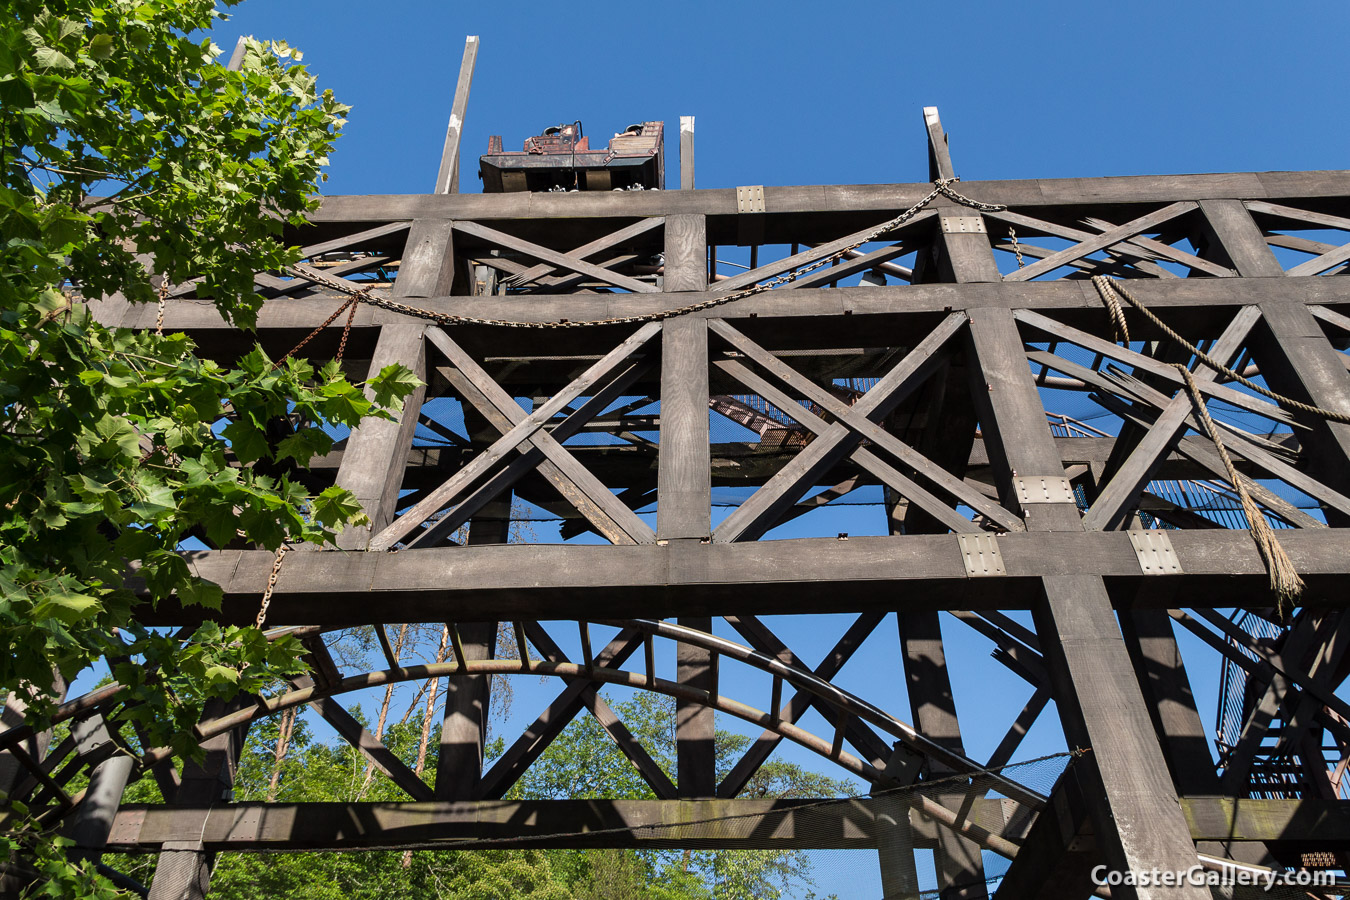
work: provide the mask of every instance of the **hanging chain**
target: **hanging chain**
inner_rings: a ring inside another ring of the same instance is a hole
[[[352,297],[346,301],[323,322],[293,348],[273,363],[272,370],[279,368],[285,360],[299,351],[304,347],[315,337],[336,320],[342,313],[350,308],[353,310],[359,301],[357,297]],[[344,328],[344,338],[341,349],[345,348],[345,338],[346,332]],[[350,329],[350,317],[347,325]]]
[[[1014,227],[1009,224],[1008,231],[1012,250],[1016,258],[1018,270],[1025,268],[1025,264],[1023,256]]]
[[[296,276],[351,296],[355,302],[365,303],[400,314],[441,324],[463,324],[542,329],[575,328],[603,325],[634,324],[670,319],[728,304],[770,291],[827,265],[908,222],[940,195],[968,208],[986,212],[1003,211],[1007,206],[980,202],[965,196],[952,187],[960,178],[935,180],[933,189],[920,201],[850,244],[810,264],[780,275],[773,279],[743,289],[688,305],[652,313],[579,321],[537,322],[487,318],[436,312],[397,302],[369,287],[360,288],[343,279],[333,277],[303,264],[290,265],[286,270]],[[345,305],[314,333],[327,326],[347,307]]]
[[[335,359],[340,362],[343,357],[348,339],[359,303],[355,301],[348,301],[347,305],[349,309],[348,315],[341,335]]]
[[[169,296],[171,288],[167,273],[161,274],[161,283],[158,289],[158,300],[156,322],[154,333],[157,336],[162,336],[164,321],[167,300]]]
[[[264,627],[275,587],[279,577],[284,559],[290,548],[283,544],[277,551],[269,576],[267,584],[262,596],[260,608],[255,621],[255,627],[260,630]]]

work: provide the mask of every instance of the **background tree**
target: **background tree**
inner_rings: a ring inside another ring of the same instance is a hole
[[[287,45],[248,42],[239,72],[228,71],[203,31],[221,18],[214,0],[11,0],[0,14],[0,683],[11,706],[40,728],[53,707],[53,673],[66,679],[109,654],[128,660],[113,669],[149,742],[192,753],[190,730],[207,698],[260,691],[277,678],[300,671],[298,644],[287,639],[269,643],[255,630],[206,625],[184,643],[138,625],[138,605],[175,596],[184,603],[218,607],[220,589],[195,579],[176,550],[189,535],[215,546],[323,542],[362,515],[351,493],[332,487],[314,497],[284,473],[332,445],[324,426],[354,426],[366,415],[386,415],[416,384],[408,370],[390,366],[369,383],[370,397],[330,364],[320,370],[292,357],[277,365],[257,346],[230,368],[199,359],[187,337],[104,328],[89,313],[93,300],[154,302],[160,277],[169,285],[194,279],[227,320],[251,328],[259,305],[251,275],[293,262],[299,252],[280,240],[284,226],[302,221],[348,108],[322,92]],[[3,841],[45,854],[43,866],[59,868],[58,855],[32,831],[9,829]],[[137,598],[126,575],[129,563],[149,598]],[[269,441],[266,426],[287,421],[288,433]],[[247,466],[271,462],[271,476]]]

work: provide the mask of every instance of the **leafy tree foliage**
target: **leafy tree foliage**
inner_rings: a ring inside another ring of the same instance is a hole
[[[54,673],[66,679],[104,656],[126,659],[113,670],[149,741],[188,754],[195,749],[189,730],[207,699],[260,691],[278,677],[301,671],[298,645],[289,639],[268,643],[257,630],[206,625],[184,644],[139,626],[137,583],[154,603],[173,597],[183,603],[218,608],[220,590],[196,578],[176,550],[190,536],[216,546],[322,542],[363,516],[351,492],[332,487],[313,497],[290,473],[332,445],[324,426],[355,426],[363,417],[388,414],[417,383],[408,370],[391,365],[363,389],[346,381],[334,363],[319,369],[292,357],[277,365],[258,347],[229,367],[199,358],[189,338],[103,327],[90,310],[155,301],[157,278],[174,285],[192,279],[228,321],[251,328],[259,306],[251,274],[290,263],[298,252],[280,240],[283,227],[303,221],[347,109],[317,85],[287,45],[248,42],[240,71],[228,71],[203,31],[222,17],[214,0],[9,0],[0,16],[0,689],[26,704],[28,720],[40,727],[51,710]]]

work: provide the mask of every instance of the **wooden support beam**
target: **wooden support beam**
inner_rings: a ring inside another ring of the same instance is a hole
[[[708,285],[706,218],[702,216],[678,215],[666,218],[664,254],[664,290],[668,292],[707,291]]]
[[[590,263],[575,256],[558,252],[530,241],[525,240],[475,222],[457,221],[453,223],[454,230],[515,251],[558,268],[566,269],[635,293],[652,293],[658,291],[655,287]]]
[[[664,217],[647,217],[573,249],[568,255],[582,259],[587,259],[619,245],[628,243],[667,223]],[[545,278],[556,271],[556,267],[547,263],[540,263],[532,267],[516,269],[507,281],[508,286],[520,287]],[[514,268],[517,264],[507,260],[488,258],[492,265]],[[564,285],[564,281],[546,282],[556,287]],[[585,278],[584,275],[566,276],[566,280]],[[606,269],[615,263],[607,261],[600,264]],[[621,260],[628,261],[631,257],[625,256]]]
[[[1097,575],[1062,575],[1042,578],[1043,602],[1034,607],[1039,641],[1049,666],[1057,706],[1070,746],[1092,749],[1083,761],[1086,802],[1099,845],[1108,865],[1123,872],[1154,868],[1184,870],[1195,864],[1195,851],[1145,705],[1134,677],[1103,580]],[[1063,475],[1063,468],[1048,427],[1014,319],[1007,310],[986,310],[971,314],[969,349],[973,392],[1001,491],[1022,510],[1029,530],[1070,533],[1083,530],[1075,503],[1067,497],[1052,503],[1019,499],[1017,479]],[[1177,888],[1136,895],[1201,899],[1209,894],[1201,888]]]
[[[707,320],[681,318],[667,322],[663,328],[660,408],[661,414],[658,456],[657,523],[657,540],[707,540],[711,532],[711,470],[709,424],[709,369]]]
[[[680,190],[693,190],[695,186],[695,116],[680,116],[679,158],[680,162]]]
[[[710,706],[686,700],[676,700],[676,723],[677,789],[681,799],[710,798],[717,796],[714,709]],[[676,647],[677,682],[704,691],[710,690],[714,682],[714,661],[708,649],[681,642]],[[678,619],[679,625],[712,633],[712,619],[708,616],[683,616]]]
[[[408,766],[332,697],[316,699],[308,705],[336,730],[341,737],[360,752],[368,761],[389,778],[415,801],[429,801],[434,799],[432,791]],[[313,683],[308,675],[294,680],[295,687],[303,688]]]
[[[349,435],[335,483],[352,491],[370,519],[370,524],[347,529],[338,536],[338,546],[343,549],[363,549],[369,544],[370,536],[386,528],[394,518],[407,462],[426,389],[427,373],[424,337],[425,327],[421,325],[388,325],[382,327],[372,358],[367,380],[374,378],[388,365],[401,364],[409,368],[422,383],[406,400],[394,420],[366,419]],[[373,392],[367,387],[367,397],[373,397]]]
[[[408,235],[392,293],[397,298],[424,298],[450,295],[453,291],[456,272],[452,234],[454,223],[447,220],[418,219],[413,222]]]
[[[1195,209],[1196,203],[1189,201],[1179,201],[1169,204],[1161,209],[1117,226],[1005,276],[1005,281],[1028,281],[1062,266],[1155,228]]]
[[[478,36],[467,36],[452,106],[435,188],[437,194],[457,194],[459,190],[459,170],[460,146],[469,96],[480,42]]]

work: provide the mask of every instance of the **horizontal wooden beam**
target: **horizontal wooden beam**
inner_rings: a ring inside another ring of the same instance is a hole
[[[1145,576],[1126,532],[1004,534],[996,538],[1007,576],[969,577],[956,535],[917,535],[790,540],[733,544],[681,543],[629,546],[519,545],[411,549],[396,554],[340,551],[291,554],[283,566],[270,609],[273,624],[357,625],[382,622],[473,621],[484,617],[546,619],[623,618],[639,607],[647,617],[892,610],[898,595],[909,609],[1030,609],[1043,576],[1093,574],[1105,577],[1117,606],[1130,606],[1143,578],[1172,578],[1192,606],[1269,606],[1272,601],[1265,567],[1247,531],[1214,530],[1168,532],[1183,575]],[[183,555],[195,573],[222,586],[226,597],[220,614],[166,600],[137,612],[146,625],[186,625],[210,618],[241,624],[252,621],[274,559],[271,551],[192,551]],[[1281,531],[1280,542],[1307,583],[1306,606],[1336,606],[1346,603],[1345,578],[1350,572],[1350,529],[1289,530]],[[1156,595],[1163,604],[1172,596],[1164,591],[1145,591],[1138,602]]]
[[[923,314],[994,307],[1043,311],[1083,311],[1107,319],[1100,297],[1087,280],[1036,282],[898,285],[792,289],[780,297],[773,291],[690,314],[708,318],[787,318],[808,320],[807,333],[819,332],[818,317]],[[1153,310],[1174,309],[1222,314],[1234,307],[1276,300],[1318,305],[1350,305],[1350,279],[1314,277],[1302,278],[1255,278],[1138,280],[1131,283],[1135,294]],[[600,294],[531,296],[528,302],[505,302],[499,297],[420,297],[412,305],[435,312],[528,322],[587,321],[634,315],[647,315],[721,296],[704,292],[681,293],[678,302],[659,294]],[[294,334],[294,340],[283,352],[328,318],[345,298],[329,295],[311,295],[264,301],[258,316],[259,331],[284,330]],[[165,313],[165,330],[195,332],[237,331],[208,302],[191,300],[170,302]],[[144,329],[155,328],[156,310],[153,304],[134,306],[121,301],[93,302],[89,306],[104,325]],[[352,325],[358,330],[388,323],[412,321],[407,315],[362,304]],[[1130,330],[1136,339],[1155,337],[1142,322]],[[334,342],[344,323],[332,325]],[[496,328],[493,335],[506,335],[507,329]]]
[[[892,808],[887,801],[866,797],[836,801],[804,800],[565,800],[381,803],[247,803],[220,805],[208,809],[124,804],[115,816],[107,848],[111,852],[152,852],[185,834],[199,835],[207,851],[403,849],[428,846],[498,848],[649,847],[740,849],[875,849],[877,814]],[[1344,846],[1350,839],[1350,802],[1322,800],[1262,800],[1185,796],[1180,801],[1194,841],[1295,842],[1306,848]],[[1026,809],[1013,801],[981,798],[970,801],[968,820],[1015,841],[1023,840],[1032,819]],[[917,811],[910,813],[915,848],[932,848],[939,826]]]
[[[322,224],[434,217],[461,219],[581,218],[599,216],[632,217],[691,214],[736,216],[738,208],[735,188],[651,192],[601,192],[434,195],[354,195],[326,197],[309,219]],[[1254,200],[1291,200],[1350,195],[1350,171],[1314,171],[989,181],[963,181],[958,189],[965,195],[983,202],[1029,209],[1075,205],[1144,204],[1232,197]],[[926,183],[863,185],[764,186],[765,214],[839,213],[905,209],[921,200],[933,187]]]

